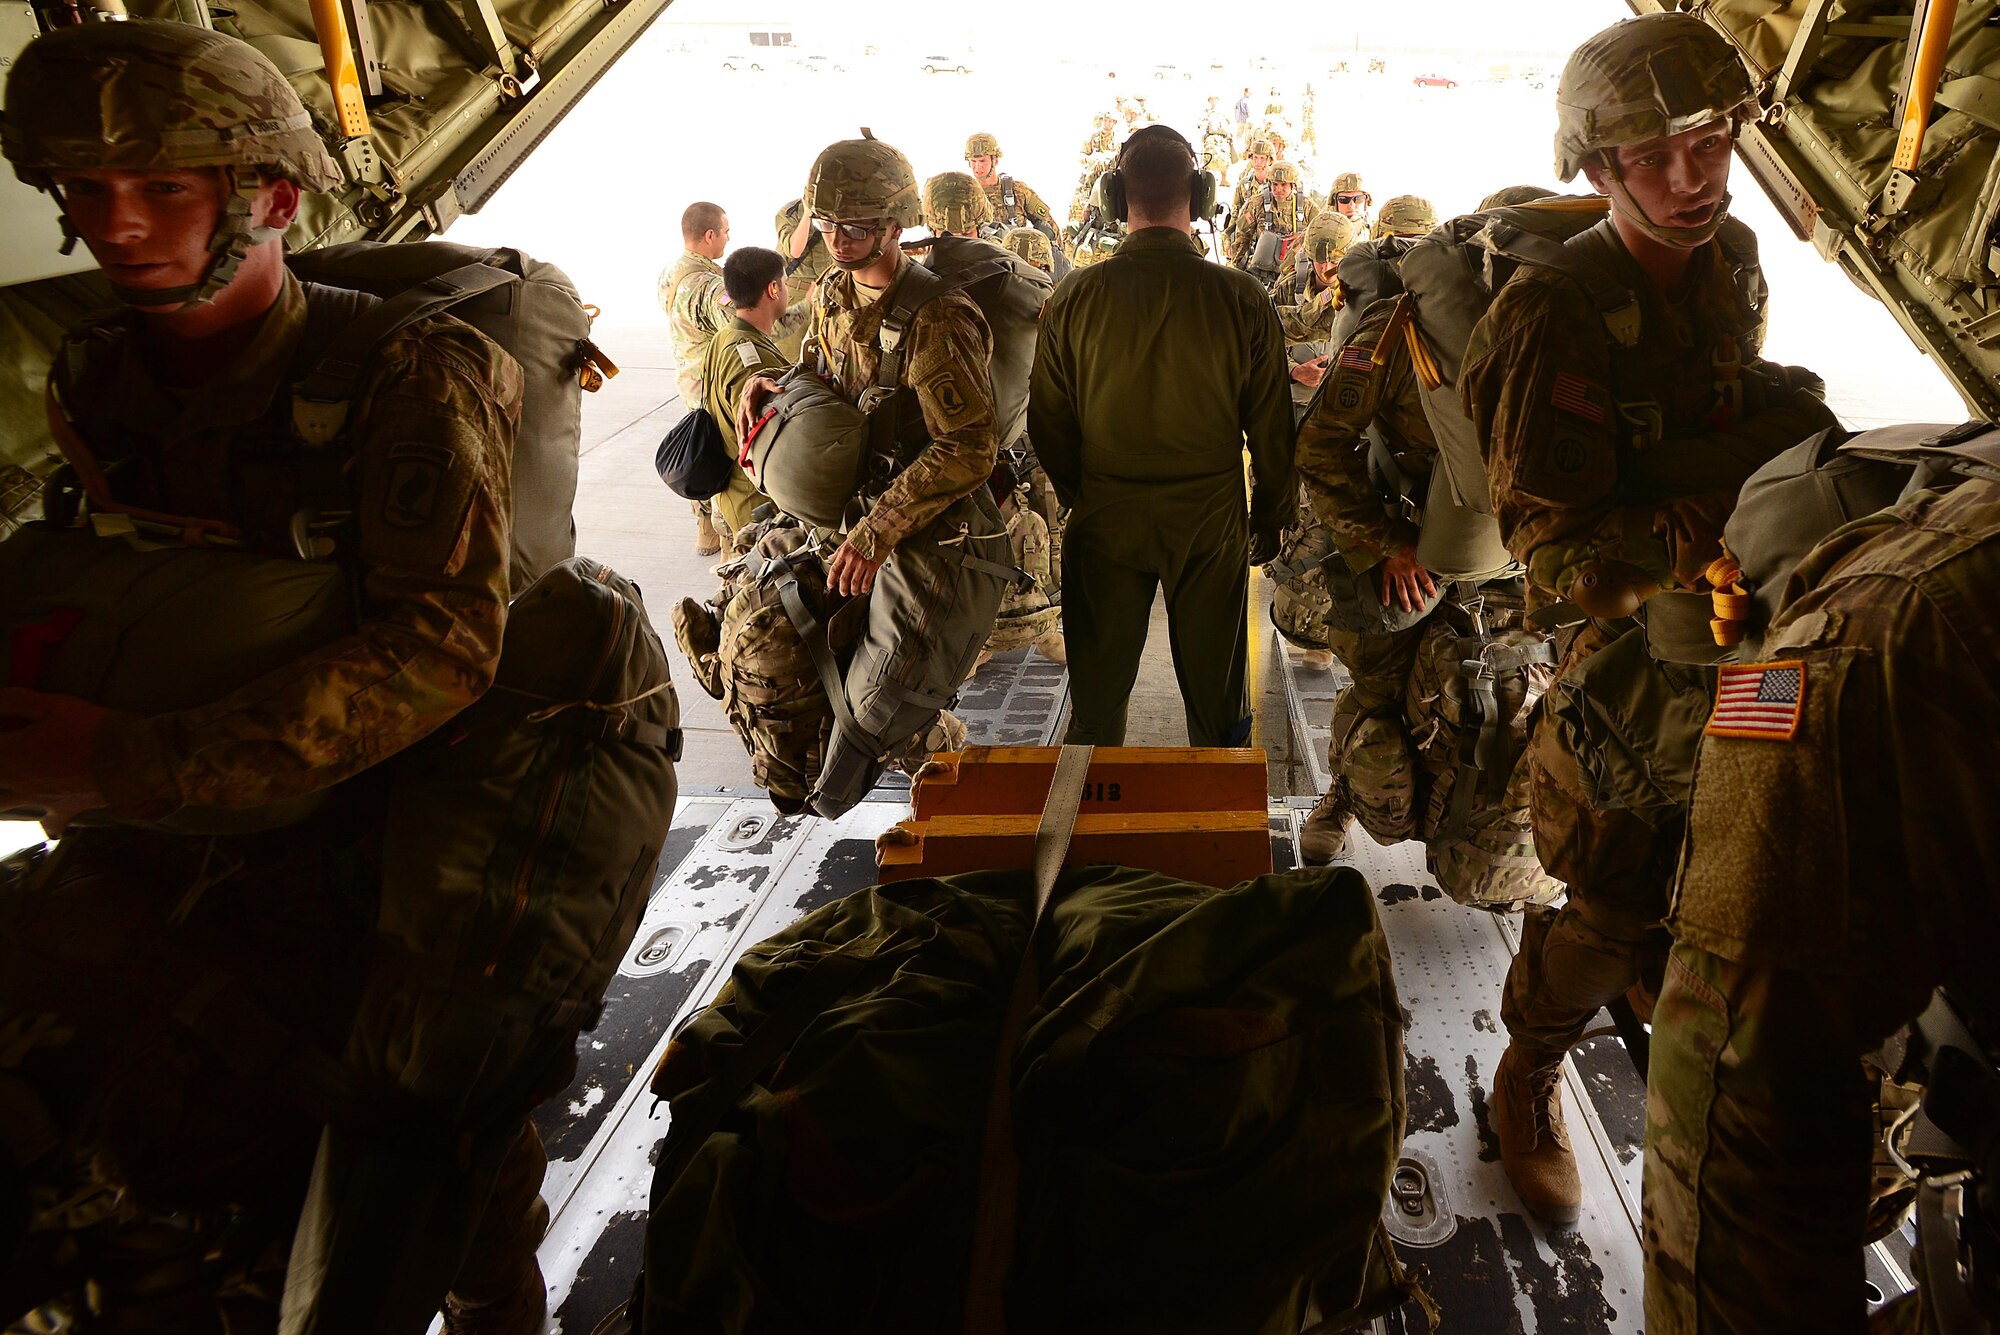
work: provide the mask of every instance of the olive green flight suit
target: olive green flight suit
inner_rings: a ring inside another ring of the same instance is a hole
[[[2000,947],[2000,825],[1993,819],[1992,769],[2000,748],[2000,694],[1991,665],[2000,659],[2000,483],[1975,478],[1840,530],[1802,564],[1759,658],[1789,674],[1771,698],[1780,711],[1748,731],[1717,714],[1701,744],[1684,858],[1670,924],[1676,940],[1654,1016],[1644,1173],[1645,1328],[1652,1335],[1793,1330],[1859,1335],[1866,1322],[1863,1237],[1869,1206],[1876,1081],[1864,1077],[1861,1057],[1923,1011],[1938,984],[1990,1054],[2000,1038],[2000,989],[1991,967]]]
[[[739,451],[736,427],[736,406],[749,379],[757,373],[777,377],[790,365],[772,340],[737,315],[709,342],[702,371],[704,403],[733,456]],[[733,532],[741,532],[752,523],[755,510],[769,502],[739,462],[733,466],[729,485],[712,499]]]
[[[1063,564],[1063,616],[1071,669],[1072,743],[1120,743],[1156,591],[1164,586],[1176,669],[1194,746],[1241,745],[1248,738],[1246,525],[1243,456],[1247,438],[1251,467],[1248,525],[1274,537],[1294,516],[1298,497],[1291,456],[1291,414],[1283,336],[1268,296],[1250,276],[1212,264],[1189,234],[1170,227],[1134,231],[1108,259],[1063,281],[1045,306],[1030,393],[1029,432],[1060,498],[1071,507]]]
[[[1460,382],[1462,396],[1484,446],[1495,513],[1508,549],[1527,567],[1529,611],[1564,603],[1596,580],[1615,581],[1644,597],[1662,589],[1695,589],[1707,564],[1720,555],[1720,536],[1744,478],[1773,455],[1834,421],[1817,395],[1818,378],[1759,358],[1765,319],[1761,278],[1746,293],[1719,240],[1696,251],[1681,295],[1663,299],[1611,232],[1611,261],[1642,305],[1638,345],[1617,353],[1605,320],[1575,280],[1547,269],[1525,266],[1507,283],[1470,336]],[[1502,1007],[1509,1034],[1539,1065],[1559,1062],[1599,1008],[1663,966],[1667,890],[1685,814],[1593,808],[1568,741],[1544,711],[1531,737],[1528,756],[1536,846],[1546,871],[1570,887],[1561,911],[1529,910]],[[1571,611],[1558,678],[1638,624],[1633,618],[1582,620]],[[1737,255],[1754,255],[1754,235],[1731,219],[1724,237]]]

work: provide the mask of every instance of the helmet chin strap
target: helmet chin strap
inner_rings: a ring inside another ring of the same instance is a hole
[[[1732,196],[1725,192],[1708,221],[1696,227],[1675,227],[1655,222],[1632,195],[1606,153],[1599,156],[1612,198],[1623,206],[1623,213],[1647,235],[1664,245],[1683,250],[1695,250],[1711,241],[1727,218]]]
[[[282,237],[284,228],[251,225],[250,219],[262,182],[254,168],[232,168],[232,187],[222,217],[209,241],[209,262],[198,282],[169,288],[139,289],[110,285],[115,296],[124,304],[138,309],[156,312],[177,310],[212,301],[232,280],[251,247]],[[65,229],[70,228],[65,212]]]

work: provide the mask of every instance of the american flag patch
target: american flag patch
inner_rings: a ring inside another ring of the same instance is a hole
[[[1751,665],[1722,665],[1720,671],[1717,703],[1705,731],[1706,735],[1773,740],[1791,740],[1798,728],[1805,690],[1806,666],[1801,660]]]
[[[1372,371],[1376,368],[1372,349],[1351,345],[1342,347],[1337,363],[1337,367],[1365,371]]]
[[[1608,394],[1603,388],[1588,380],[1564,371],[1556,376],[1551,402],[1557,410],[1568,413],[1600,426],[1607,420]]]

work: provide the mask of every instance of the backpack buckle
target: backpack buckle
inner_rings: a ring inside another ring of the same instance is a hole
[[[348,411],[348,402],[344,400],[315,400],[294,394],[292,406],[293,427],[299,438],[309,446],[322,447],[332,442],[344,426]]]

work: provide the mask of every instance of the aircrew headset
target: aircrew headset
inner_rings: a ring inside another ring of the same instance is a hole
[[[1100,176],[1094,194],[1100,211],[1111,215],[1120,223],[1127,222],[1128,208],[1121,167],[1115,165]],[[1190,206],[1192,219],[1200,220],[1213,218],[1218,206],[1218,183],[1215,173],[1199,169],[1198,165],[1190,175]],[[1143,138],[1168,138],[1186,148],[1195,163],[1199,164],[1199,156],[1187,139],[1172,127],[1162,124],[1152,124],[1135,131],[1120,149],[1117,162],[1121,164],[1125,153]]]

